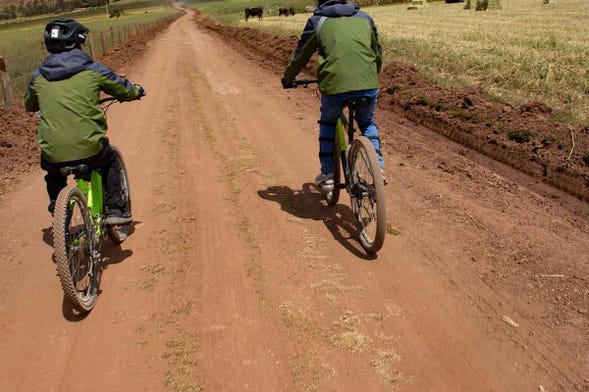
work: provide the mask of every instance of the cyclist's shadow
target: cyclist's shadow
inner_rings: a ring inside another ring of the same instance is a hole
[[[108,238],[101,248],[101,253],[104,259],[103,262],[103,269],[107,269],[109,265],[118,264],[125,260],[133,254],[133,250],[127,249],[123,250],[120,244],[118,244]],[[48,246],[54,247],[52,230],[52,226],[50,226],[42,229],[42,239]],[[135,225],[141,223],[134,221],[131,226],[131,231],[128,233],[130,237],[135,230]],[[52,259],[55,264],[55,259],[53,254]]]
[[[321,220],[330,231],[334,238],[352,253],[358,257],[366,259],[373,259],[374,255],[367,255],[362,249],[356,239],[358,232],[353,222],[353,214],[349,206],[340,203],[332,207],[327,207],[322,196],[313,183],[304,183],[301,190],[293,191],[289,186],[271,186],[264,190],[259,190],[258,194],[261,198],[279,203],[282,210],[294,216],[305,219]],[[347,197],[346,193],[342,192],[340,197]]]

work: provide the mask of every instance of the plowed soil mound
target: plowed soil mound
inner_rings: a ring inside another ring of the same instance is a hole
[[[421,76],[413,65],[394,61],[384,68],[380,76],[381,88],[380,109],[400,113],[409,120],[426,126],[468,147],[483,153],[584,200],[589,200],[589,126],[572,125],[553,121],[553,109],[540,102],[533,102],[517,107],[491,101],[479,87],[471,86],[456,90],[445,89]],[[34,115],[25,112],[20,102],[10,107],[2,107],[0,111],[0,165],[2,172],[1,193],[24,171],[37,164],[38,150],[35,144],[35,133],[38,120]],[[297,41],[297,36],[286,37],[271,35],[255,29],[224,26],[207,17],[199,16],[197,22],[221,35],[237,49],[279,75],[289,61]],[[124,74],[129,58],[134,58],[143,50],[153,33],[144,33],[136,36],[121,47],[101,59],[106,65]],[[308,74],[313,74],[316,64],[312,61],[307,68]],[[386,145],[388,137],[395,137],[386,131],[382,136]]]

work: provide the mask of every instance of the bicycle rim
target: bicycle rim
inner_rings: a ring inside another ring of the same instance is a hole
[[[113,167],[118,171],[121,187],[121,195],[120,195],[124,205],[124,214],[131,215],[131,200],[129,180],[127,170],[121,153],[116,147],[112,146],[115,153],[115,163],[113,163]],[[109,237],[116,243],[122,243],[129,235],[132,227],[132,223],[114,226],[109,226],[107,232]]]
[[[53,232],[57,270],[65,296],[76,309],[82,312],[88,312],[94,307],[98,294],[99,274],[92,260],[94,249],[92,234],[92,229],[85,197],[78,187],[70,186],[61,191],[56,202],[53,224]]]
[[[374,254],[383,247],[386,231],[386,211],[383,179],[375,149],[369,140],[365,136],[360,136],[353,141],[349,155],[351,188],[351,204],[354,217],[359,233],[359,240],[363,248],[369,253]]]

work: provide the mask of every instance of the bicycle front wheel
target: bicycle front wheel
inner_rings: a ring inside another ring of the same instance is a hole
[[[374,254],[383,247],[386,231],[386,213],[384,185],[377,155],[375,150],[368,138],[361,136],[353,141],[349,152],[350,178],[350,195],[353,214],[359,233],[360,243],[367,253]]]
[[[82,312],[89,312],[94,306],[98,295],[99,271],[92,258],[95,253],[92,225],[87,207],[86,198],[79,188],[70,185],[61,191],[56,202],[53,223],[53,236],[58,273],[65,296],[76,309]]]
[[[131,216],[131,199],[129,179],[125,163],[121,154],[118,148],[111,146],[114,151],[114,161],[111,170],[117,170],[120,181],[120,196],[123,207],[123,215],[127,216]],[[121,225],[109,226],[107,232],[109,237],[115,242],[120,244],[127,238],[131,230],[132,223]]]

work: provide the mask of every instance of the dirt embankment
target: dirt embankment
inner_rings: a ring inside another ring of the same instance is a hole
[[[586,201],[589,201],[589,125],[580,126],[553,121],[553,109],[540,102],[533,102],[517,107],[489,100],[483,90],[476,86],[467,87],[457,90],[445,89],[422,77],[413,65],[396,61],[386,65],[381,74],[381,90],[380,109],[400,113],[409,120],[426,126],[472,149],[476,150]],[[25,113],[22,103],[0,109],[0,166],[3,172],[0,193],[23,172],[38,164],[38,152],[35,142],[35,133],[38,120],[31,114]],[[279,75],[289,61],[298,38],[271,35],[255,29],[224,26],[203,15],[196,17],[199,24],[223,36],[232,46]],[[145,45],[154,35],[150,32],[135,36],[125,44],[105,56],[101,61],[117,70],[124,68],[129,58],[135,57],[144,50]],[[310,74],[314,74],[315,62],[310,62],[306,71]],[[166,28],[167,24],[161,24],[160,29]]]

